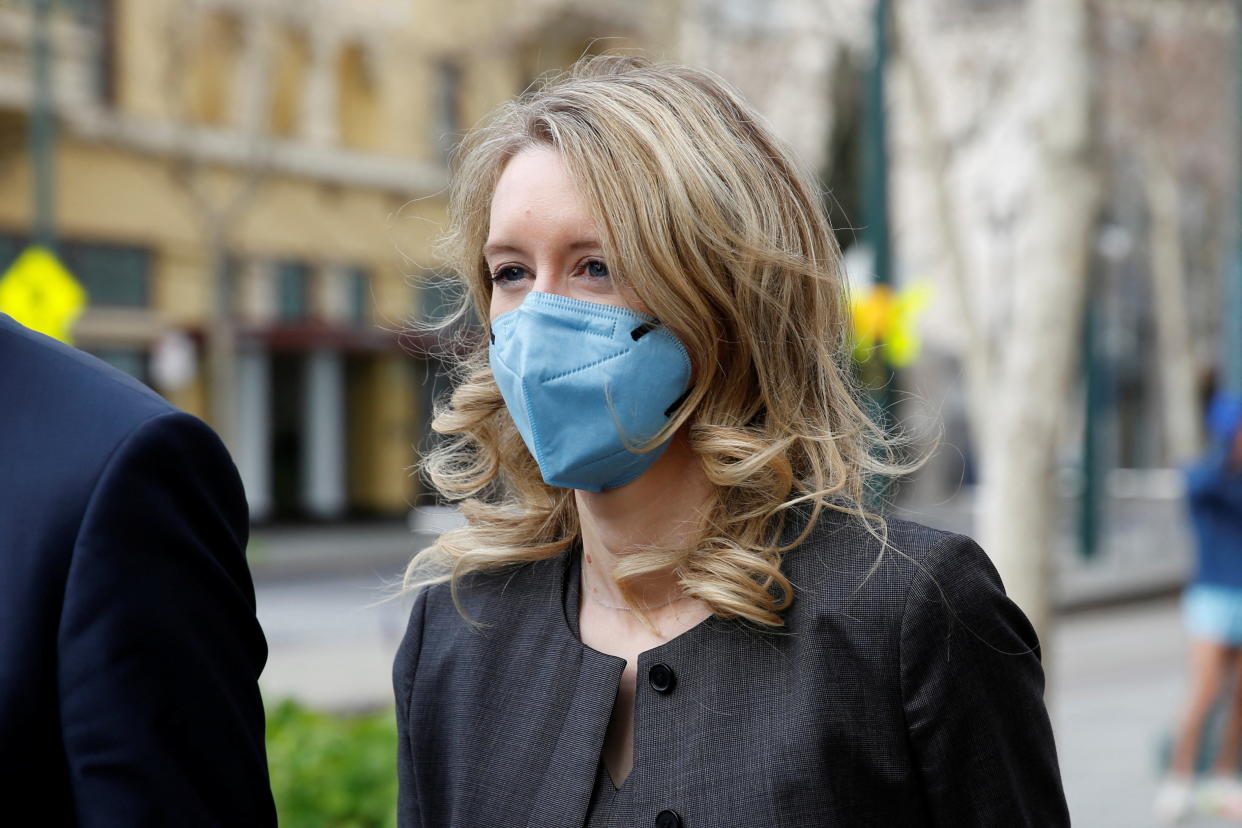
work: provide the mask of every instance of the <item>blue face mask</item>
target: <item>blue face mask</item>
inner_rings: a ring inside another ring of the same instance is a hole
[[[532,290],[518,308],[493,319],[489,357],[494,376],[514,422],[549,485],[592,491],[618,487],[636,479],[660,457],[668,442],[642,454],[631,450],[656,434],[683,399],[689,385],[690,363],[684,345],[651,317],[620,307],[615,307]]]

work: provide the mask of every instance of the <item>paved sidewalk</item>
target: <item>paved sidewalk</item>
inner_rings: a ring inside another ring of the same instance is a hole
[[[280,582],[305,578],[343,577],[371,574],[384,578],[398,577],[414,554],[432,541],[433,536],[423,532],[413,532],[403,521],[387,521],[295,526],[257,527],[252,529],[247,557],[255,582]]]
[[[1156,828],[1150,810],[1158,777],[1157,758],[1160,744],[1179,714],[1187,687],[1185,638],[1181,628],[1177,599],[1166,598],[1078,613],[1061,618],[1048,653],[1049,701],[1061,761],[1062,775],[1074,825],[1084,828]],[[1186,825],[1206,828],[1231,824],[1201,818]]]
[[[393,597],[394,587],[375,575],[322,580],[297,580],[286,583],[260,582],[257,586],[258,614],[269,643],[269,660],[260,681],[264,696],[269,703],[291,696],[315,708],[342,711],[364,711],[392,704],[390,677],[393,657],[403,635],[411,602]]]

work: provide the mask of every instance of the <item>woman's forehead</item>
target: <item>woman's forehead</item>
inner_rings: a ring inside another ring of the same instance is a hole
[[[594,219],[559,153],[550,148],[537,147],[524,150],[513,156],[505,166],[492,196],[488,238],[484,248],[484,254],[527,245],[533,236],[555,235],[563,244],[580,246],[599,245]]]

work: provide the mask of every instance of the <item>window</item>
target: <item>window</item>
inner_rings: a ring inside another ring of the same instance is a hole
[[[93,2],[75,3],[78,22],[88,29],[98,34],[92,57],[93,71],[91,79],[96,100],[105,107],[114,107],[117,101],[117,66],[118,30],[115,5],[115,0],[93,0]]]
[[[281,137],[295,137],[300,131],[304,115],[302,106],[306,81],[310,71],[311,59],[310,45],[305,35],[299,32],[286,30],[279,34],[272,67],[270,107],[271,119],[270,127],[274,134]]]
[[[346,295],[346,316],[349,322],[358,326],[364,326],[370,323],[370,311],[372,300],[369,272],[364,268],[360,267],[346,268],[344,275],[344,288]]]
[[[0,234],[0,276],[2,276],[16,259],[26,244],[25,240],[13,235]]]
[[[458,307],[463,289],[458,281],[451,277],[440,273],[433,273],[418,279],[418,289],[415,293],[414,299],[417,304],[414,317],[424,322],[440,322],[453,314]]]
[[[172,55],[173,65],[184,78],[184,91],[189,118],[193,123],[210,126],[224,126],[230,122],[233,98],[238,92],[234,83],[243,48],[242,22],[235,16],[227,13],[213,13],[201,20],[198,27],[190,33],[191,41],[186,44],[172,44],[172,48],[183,47],[185,53]]]
[[[62,241],[55,246],[55,252],[59,260],[88,293],[89,306],[143,308],[151,305],[151,251],[143,247],[103,242]],[[27,237],[0,233],[0,275],[2,275],[31,242]]]
[[[90,306],[119,307],[149,307],[151,303],[150,275],[151,271],[150,251],[140,247],[107,243],[67,242],[60,244],[60,260],[88,292]]]
[[[435,134],[433,138],[443,154],[448,154],[457,143],[462,122],[461,113],[462,68],[457,62],[450,60],[442,60],[437,64],[436,113],[434,124]]]
[[[363,47],[358,44],[350,44],[343,48],[338,57],[338,133],[343,144],[353,148],[371,149],[379,146],[379,97],[375,69]]]
[[[107,346],[87,349],[92,354],[116,368],[132,376],[147,385],[151,385],[150,368],[150,356],[148,351],[141,347],[129,346]]]
[[[277,291],[277,319],[284,321],[303,321],[310,315],[309,291],[311,274],[310,266],[303,262],[291,261],[277,262],[276,269]]]

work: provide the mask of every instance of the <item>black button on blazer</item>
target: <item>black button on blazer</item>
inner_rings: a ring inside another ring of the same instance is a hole
[[[827,512],[801,545],[787,553],[783,565],[797,592],[783,628],[772,630],[714,618],[639,656],[635,713],[635,764],[626,784],[635,824],[655,825],[665,811],[675,813],[683,828],[735,826],[1036,826],[1047,828],[1069,824],[1049,719],[1043,700],[1044,681],[1035,633],[1023,613],[1007,598],[993,565],[973,540],[903,521],[891,520],[889,540],[902,554],[887,550],[877,571],[864,577],[880,552],[880,543],[851,518]],[[475,630],[460,617],[444,584],[419,593],[394,668],[399,737],[399,825],[450,828],[583,825],[624,660],[586,648],[577,636],[577,549],[551,559],[465,580],[462,603],[485,628]]]

